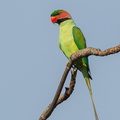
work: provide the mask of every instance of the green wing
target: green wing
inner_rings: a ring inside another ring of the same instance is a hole
[[[86,42],[84,36],[82,32],[78,27],[74,26],[73,29],[73,33],[74,41],[76,44],[78,48],[78,49],[82,49],[86,48]]]
[[[74,26],[72,31],[73,33],[74,41],[78,48],[78,49],[82,49],[86,48],[86,43],[85,38],[82,32],[78,27]],[[89,58],[85,57],[83,58],[82,59],[83,65],[86,67],[89,72],[90,72],[89,66],[88,59]]]
[[[96,109],[93,98],[92,93],[92,91],[90,83],[90,79],[92,79],[90,73],[89,65],[88,60],[88,58],[86,57],[84,57],[82,58],[77,61],[76,62],[76,66],[80,71],[81,69],[81,73],[82,72],[84,77],[89,90],[90,95],[92,102],[93,107],[96,120],[99,120]],[[78,48],[78,49],[82,49],[86,48],[86,42],[83,34],[81,30],[75,26],[74,28],[73,26],[73,33],[74,41]]]

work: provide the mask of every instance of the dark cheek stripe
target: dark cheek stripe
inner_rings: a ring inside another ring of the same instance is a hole
[[[58,19],[57,22],[59,24],[63,22],[64,21],[71,19],[72,18],[61,18],[63,19]]]

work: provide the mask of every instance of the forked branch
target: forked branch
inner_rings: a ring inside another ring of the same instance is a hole
[[[42,114],[39,119],[40,120],[46,120],[48,118],[56,107],[58,105],[69,98],[69,97],[72,93],[74,89],[76,81],[77,70],[75,67],[71,73],[71,78],[70,83],[68,89],[66,86],[65,93],[63,94],[61,94],[57,100],[56,105],[55,103],[54,109],[53,108],[51,112],[50,109],[52,103],[48,105],[48,106]]]
[[[91,55],[100,56],[106,56],[112,54],[116,54],[114,53],[120,52],[120,45],[118,45],[118,46],[104,50],[105,51],[102,51],[99,49],[94,48],[90,47],[80,50],[71,55],[70,59],[66,67],[62,77],[59,85],[54,98],[52,102],[45,110],[40,117],[39,120],[46,120],[51,114],[57,105],[64,101],[67,98],[68,98],[72,92],[71,91],[69,95],[66,94],[68,94],[68,91],[70,91],[70,86],[67,90],[66,88],[66,92],[62,95],[60,96],[61,91],[62,89],[68,74],[74,62],[79,59],[83,57],[87,57]],[[67,96],[66,98],[65,96],[67,95]],[[63,96],[64,96],[64,97],[60,97]],[[75,76],[76,78],[76,75]]]

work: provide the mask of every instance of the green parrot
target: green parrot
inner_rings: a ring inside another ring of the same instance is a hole
[[[67,11],[63,10],[57,10],[53,11],[51,15],[51,19],[52,23],[58,23],[60,29],[59,42],[58,40],[59,46],[60,48],[67,58],[70,59],[70,56],[77,51],[81,49],[87,48],[86,47],[86,43],[85,38],[82,32],[76,25],[73,20],[71,16]],[[90,70],[89,66],[88,59],[87,57],[83,57],[83,58],[77,60],[74,64],[75,67],[82,72],[83,75],[89,90],[90,95],[92,102],[93,106],[96,119],[97,120],[99,120],[98,117],[95,106],[92,94],[91,84],[90,83],[90,79],[92,79],[92,78],[90,74]]]

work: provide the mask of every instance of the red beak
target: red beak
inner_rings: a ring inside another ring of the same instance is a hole
[[[57,18],[55,17],[51,17],[52,24],[53,22],[54,24],[57,20]]]

